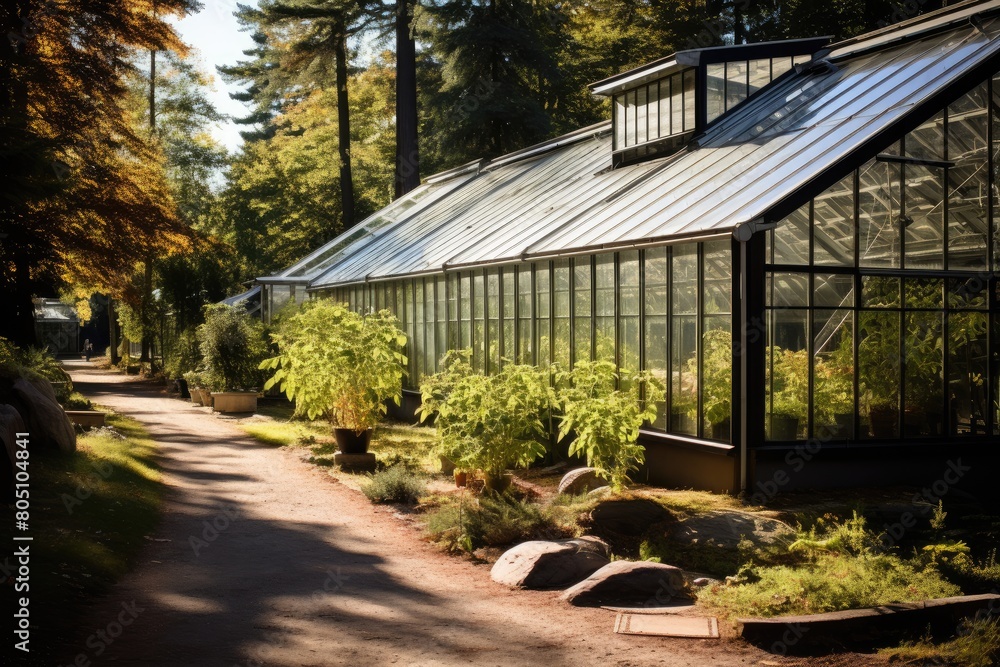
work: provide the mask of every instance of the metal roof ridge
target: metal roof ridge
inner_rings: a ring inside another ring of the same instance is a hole
[[[494,169],[538,156],[553,150],[591,139],[599,137],[611,132],[611,120],[609,119],[579,129],[571,132],[493,159],[482,166],[481,171],[490,171]]]
[[[967,23],[973,16],[1000,11],[1000,0],[967,0],[958,4],[946,6],[936,10],[853,37],[831,44],[816,55],[820,59],[830,57],[838,60],[852,57],[938,32],[942,32],[952,29],[958,24]],[[941,22],[935,22],[954,13],[952,20]],[[856,44],[859,48],[838,53]],[[919,29],[920,24],[926,24],[923,29]]]

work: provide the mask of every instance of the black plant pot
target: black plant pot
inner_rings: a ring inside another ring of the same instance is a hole
[[[363,454],[367,453],[373,429],[369,429],[359,432],[352,429],[338,428],[334,428],[334,436],[340,452],[344,454]]]
[[[874,408],[870,410],[869,414],[871,425],[871,432],[873,437],[877,439],[889,439],[897,436],[898,422],[899,413],[897,408],[890,407],[885,408]]]
[[[771,441],[791,441],[797,439],[799,423],[799,418],[792,416],[780,414],[771,414],[770,419]]]

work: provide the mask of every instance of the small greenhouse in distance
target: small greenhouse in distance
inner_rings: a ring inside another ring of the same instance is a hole
[[[649,482],[764,494],[779,487],[935,481],[959,455],[972,476],[990,475],[998,446],[1000,366],[1000,190],[1000,1],[965,3],[838,44],[820,38],[686,51],[593,85],[595,93],[612,97],[613,119],[512,154],[441,173],[280,274],[261,278],[265,318],[306,295],[332,297],[360,309],[387,308],[396,313],[409,335],[409,387],[413,391],[448,349],[472,348],[475,367],[488,374],[510,361],[568,366],[582,359],[608,359],[623,369],[648,369],[668,386],[656,420],[643,431]]]

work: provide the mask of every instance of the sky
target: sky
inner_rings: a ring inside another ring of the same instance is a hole
[[[200,62],[200,68],[214,83],[213,90],[209,91],[209,97],[219,111],[227,116],[238,117],[247,115],[248,109],[243,103],[230,99],[229,93],[239,90],[239,86],[227,86],[215,70],[216,65],[234,64],[245,57],[241,52],[254,46],[249,33],[241,32],[233,13],[237,8],[238,0],[202,0],[204,7],[200,12],[172,22],[183,40],[197,51],[194,55]],[[239,127],[230,121],[218,124],[212,135],[230,151],[238,149],[242,142],[239,133]],[[258,0],[239,0],[242,4],[256,5]]]

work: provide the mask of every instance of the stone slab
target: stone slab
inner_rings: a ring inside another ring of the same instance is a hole
[[[717,617],[678,616],[620,613],[616,618],[614,632],[618,634],[657,636],[681,638],[718,638],[719,634]]]

